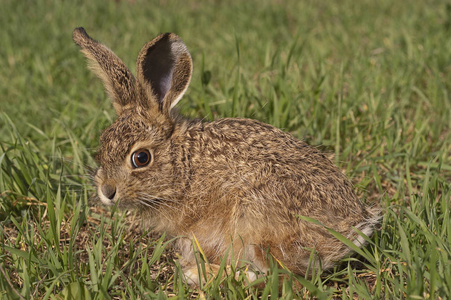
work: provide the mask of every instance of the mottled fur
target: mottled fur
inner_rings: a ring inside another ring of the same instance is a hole
[[[365,240],[355,232],[354,227],[370,236],[377,221],[377,210],[365,207],[356,196],[350,182],[335,165],[315,148],[272,126],[255,120],[231,118],[210,122],[183,119],[172,109],[184,94],[191,78],[192,64],[190,55],[180,38],[173,34],[162,34],[144,46],[138,57],[136,79],[112,51],[90,38],[81,27],[74,30],[73,38],[91,62],[97,75],[103,80],[119,118],[101,134],[101,146],[98,156],[100,164],[96,177],[99,197],[106,204],[138,209],[149,226],[158,232],[164,232],[178,238],[176,245],[182,256],[182,265],[190,283],[198,282],[195,260],[190,238],[195,236],[210,262],[216,265],[229,249],[239,258],[251,263],[256,270],[267,271],[267,252],[275,257],[287,268],[298,274],[305,274],[313,250],[317,255],[315,263],[326,269],[351,251],[329,233],[325,227],[333,229],[361,246]],[[139,149],[149,149],[153,161],[143,168],[133,168],[130,155]],[[305,216],[318,220],[323,226],[298,218]]]

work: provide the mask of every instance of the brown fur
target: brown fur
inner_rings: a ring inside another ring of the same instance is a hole
[[[184,119],[171,110],[187,89],[192,73],[192,64],[190,55],[180,38],[173,34],[162,34],[144,46],[137,59],[137,80],[111,50],[91,39],[81,27],[74,30],[73,38],[91,62],[97,75],[103,80],[119,118],[101,134],[101,146],[98,158],[100,165],[96,175],[99,198],[106,204],[112,205],[118,202],[119,207],[139,209],[149,225],[156,231],[179,237],[176,244],[182,256],[182,265],[190,283],[198,282],[191,237],[195,236],[209,261],[218,264],[228,249],[232,251],[234,256],[249,262],[257,269],[267,271],[267,252],[289,269],[298,274],[305,274],[312,252],[318,256],[313,263],[326,269],[351,251],[329,233],[326,227],[335,230],[361,246],[364,240],[355,232],[354,227],[370,236],[377,221],[377,209],[368,209],[357,198],[349,181],[335,165],[315,148],[270,125],[249,119],[229,118],[211,122]],[[139,149],[148,149],[153,157],[150,165],[140,168],[133,168],[130,155]],[[298,218],[303,215],[318,220],[323,226]]]

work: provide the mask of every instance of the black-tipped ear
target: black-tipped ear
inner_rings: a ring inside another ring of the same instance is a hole
[[[148,101],[155,102],[150,105],[158,105],[159,110],[165,114],[169,114],[170,110],[177,104],[185,92],[189,84],[192,73],[192,62],[191,57],[184,43],[177,35],[170,33],[166,33],[157,37],[145,45],[140,52],[137,61],[137,79],[144,89],[150,93]]]
[[[90,66],[95,73],[103,82],[107,92],[112,101],[117,114],[120,115],[126,106],[131,104],[133,105],[136,100],[136,85],[134,77],[125,65],[110,49],[91,38],[82,27],[75,29],[73,33],[73,39],[75,43],[81,47],[81,50],[88,59]]]

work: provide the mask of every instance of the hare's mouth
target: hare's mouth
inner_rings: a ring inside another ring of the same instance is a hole
[[[98,186],[98,193],[99,197],[103,204],[111,206],[114,205],[117,200],[118,196],[117,190],[115,186],[110,184],[105,184]]]

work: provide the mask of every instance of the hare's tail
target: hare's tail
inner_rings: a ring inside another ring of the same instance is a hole
[[[373,233],[380,221],[382,214],[381,216],[382,209],[378,206],[374,206],[367,209],[368,215],[362,222],[358,224],[358,225],[354,227],[365,235],[369,237]],[[366,244],[366,242],[363,236],[359,234],[358,234],[357,238],[353,241],[354,244],[360,247]]]

